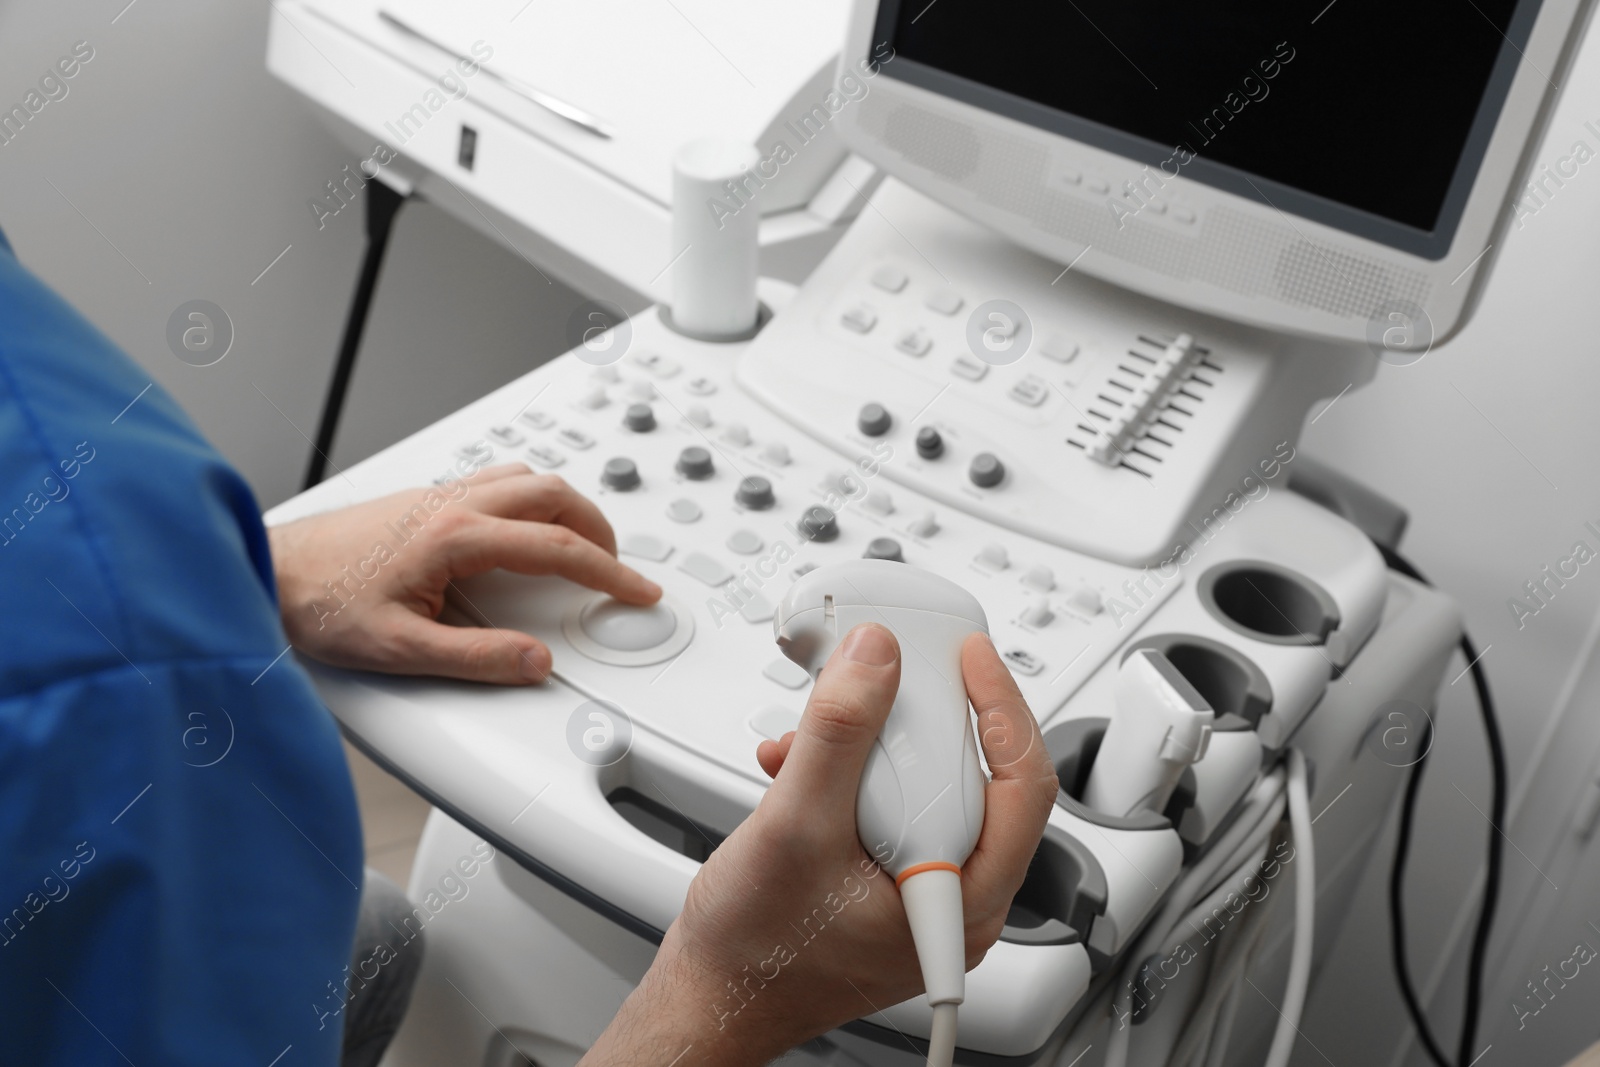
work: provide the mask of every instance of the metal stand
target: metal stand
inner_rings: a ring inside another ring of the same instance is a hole
[[[366,190],[365,213],[367,244],[356,290],[349,309],[340,350],[324,401],[314,445],[308,462],[303,489],[310,489],[324,479],[338,425],[394,219],[407,197],[381,181],[368,181]]]

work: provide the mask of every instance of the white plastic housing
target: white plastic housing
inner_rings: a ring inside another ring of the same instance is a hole
[[[665,253],[673,258],[672,325],[689,336],[709,340],[743,337],[755,327],[758,311],[756,288],[758,270],[760,205],[753,200],[743,201],[729,191],[743,188],[745,197],[754,197],[754,182],[742,187],[761,160],[754,145],[706,137],[687,143],[673,157],[672,248]]]
[[[1163,811],[1184,769],[1204,756],[1210,740],[1215,714],[1207,702],[1159,651],[1140,648],[1121,664],[1117,686],[1117,708],[1101,743],[1085,789],[1084,803],[1099,811],[1120,816],[1139,810]]]

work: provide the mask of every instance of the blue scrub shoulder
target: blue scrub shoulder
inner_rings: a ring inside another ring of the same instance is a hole
[[[37,1065],[120,1061],[175,1065],[268,1062],[292,1045],[295,1063],[334,1064],[338,1060],[341,998],[362,877],[361,839],[352,786],[335,725],[291,653],[279,623],[267,542],[253,494],[158,384],[18,262],[0,236],[0,553],[0,894],[0,1025],[8,1058]]]

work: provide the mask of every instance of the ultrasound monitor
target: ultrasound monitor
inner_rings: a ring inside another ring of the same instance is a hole
[[[838,116],[847,143],[890,173],[1043,255],[1133,290],[1237,321],[1330,340],[1373,340],[1378,329],[1389,347],[1436,343],[1464,323],[1486,277],[1524,175],[1592,5],[1586,0],[1360,0],[1128,4],[1107,0],[994,4],[968,0],[860,0],[854,10],[840,76],[858,76],[864,59],[874,62],[870,92]]]

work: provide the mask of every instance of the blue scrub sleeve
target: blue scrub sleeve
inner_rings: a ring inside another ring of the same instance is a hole
[[[0,1062],[34,1065],[136,1064],[175,1067],[334,1065],[339,1061],[339,1013],[362,879],[362,845],[353,791],[335,724],[297,664],[279,625],[266,537],[252,493],[149,376],[18,263],[0,238],[0,628]]]

